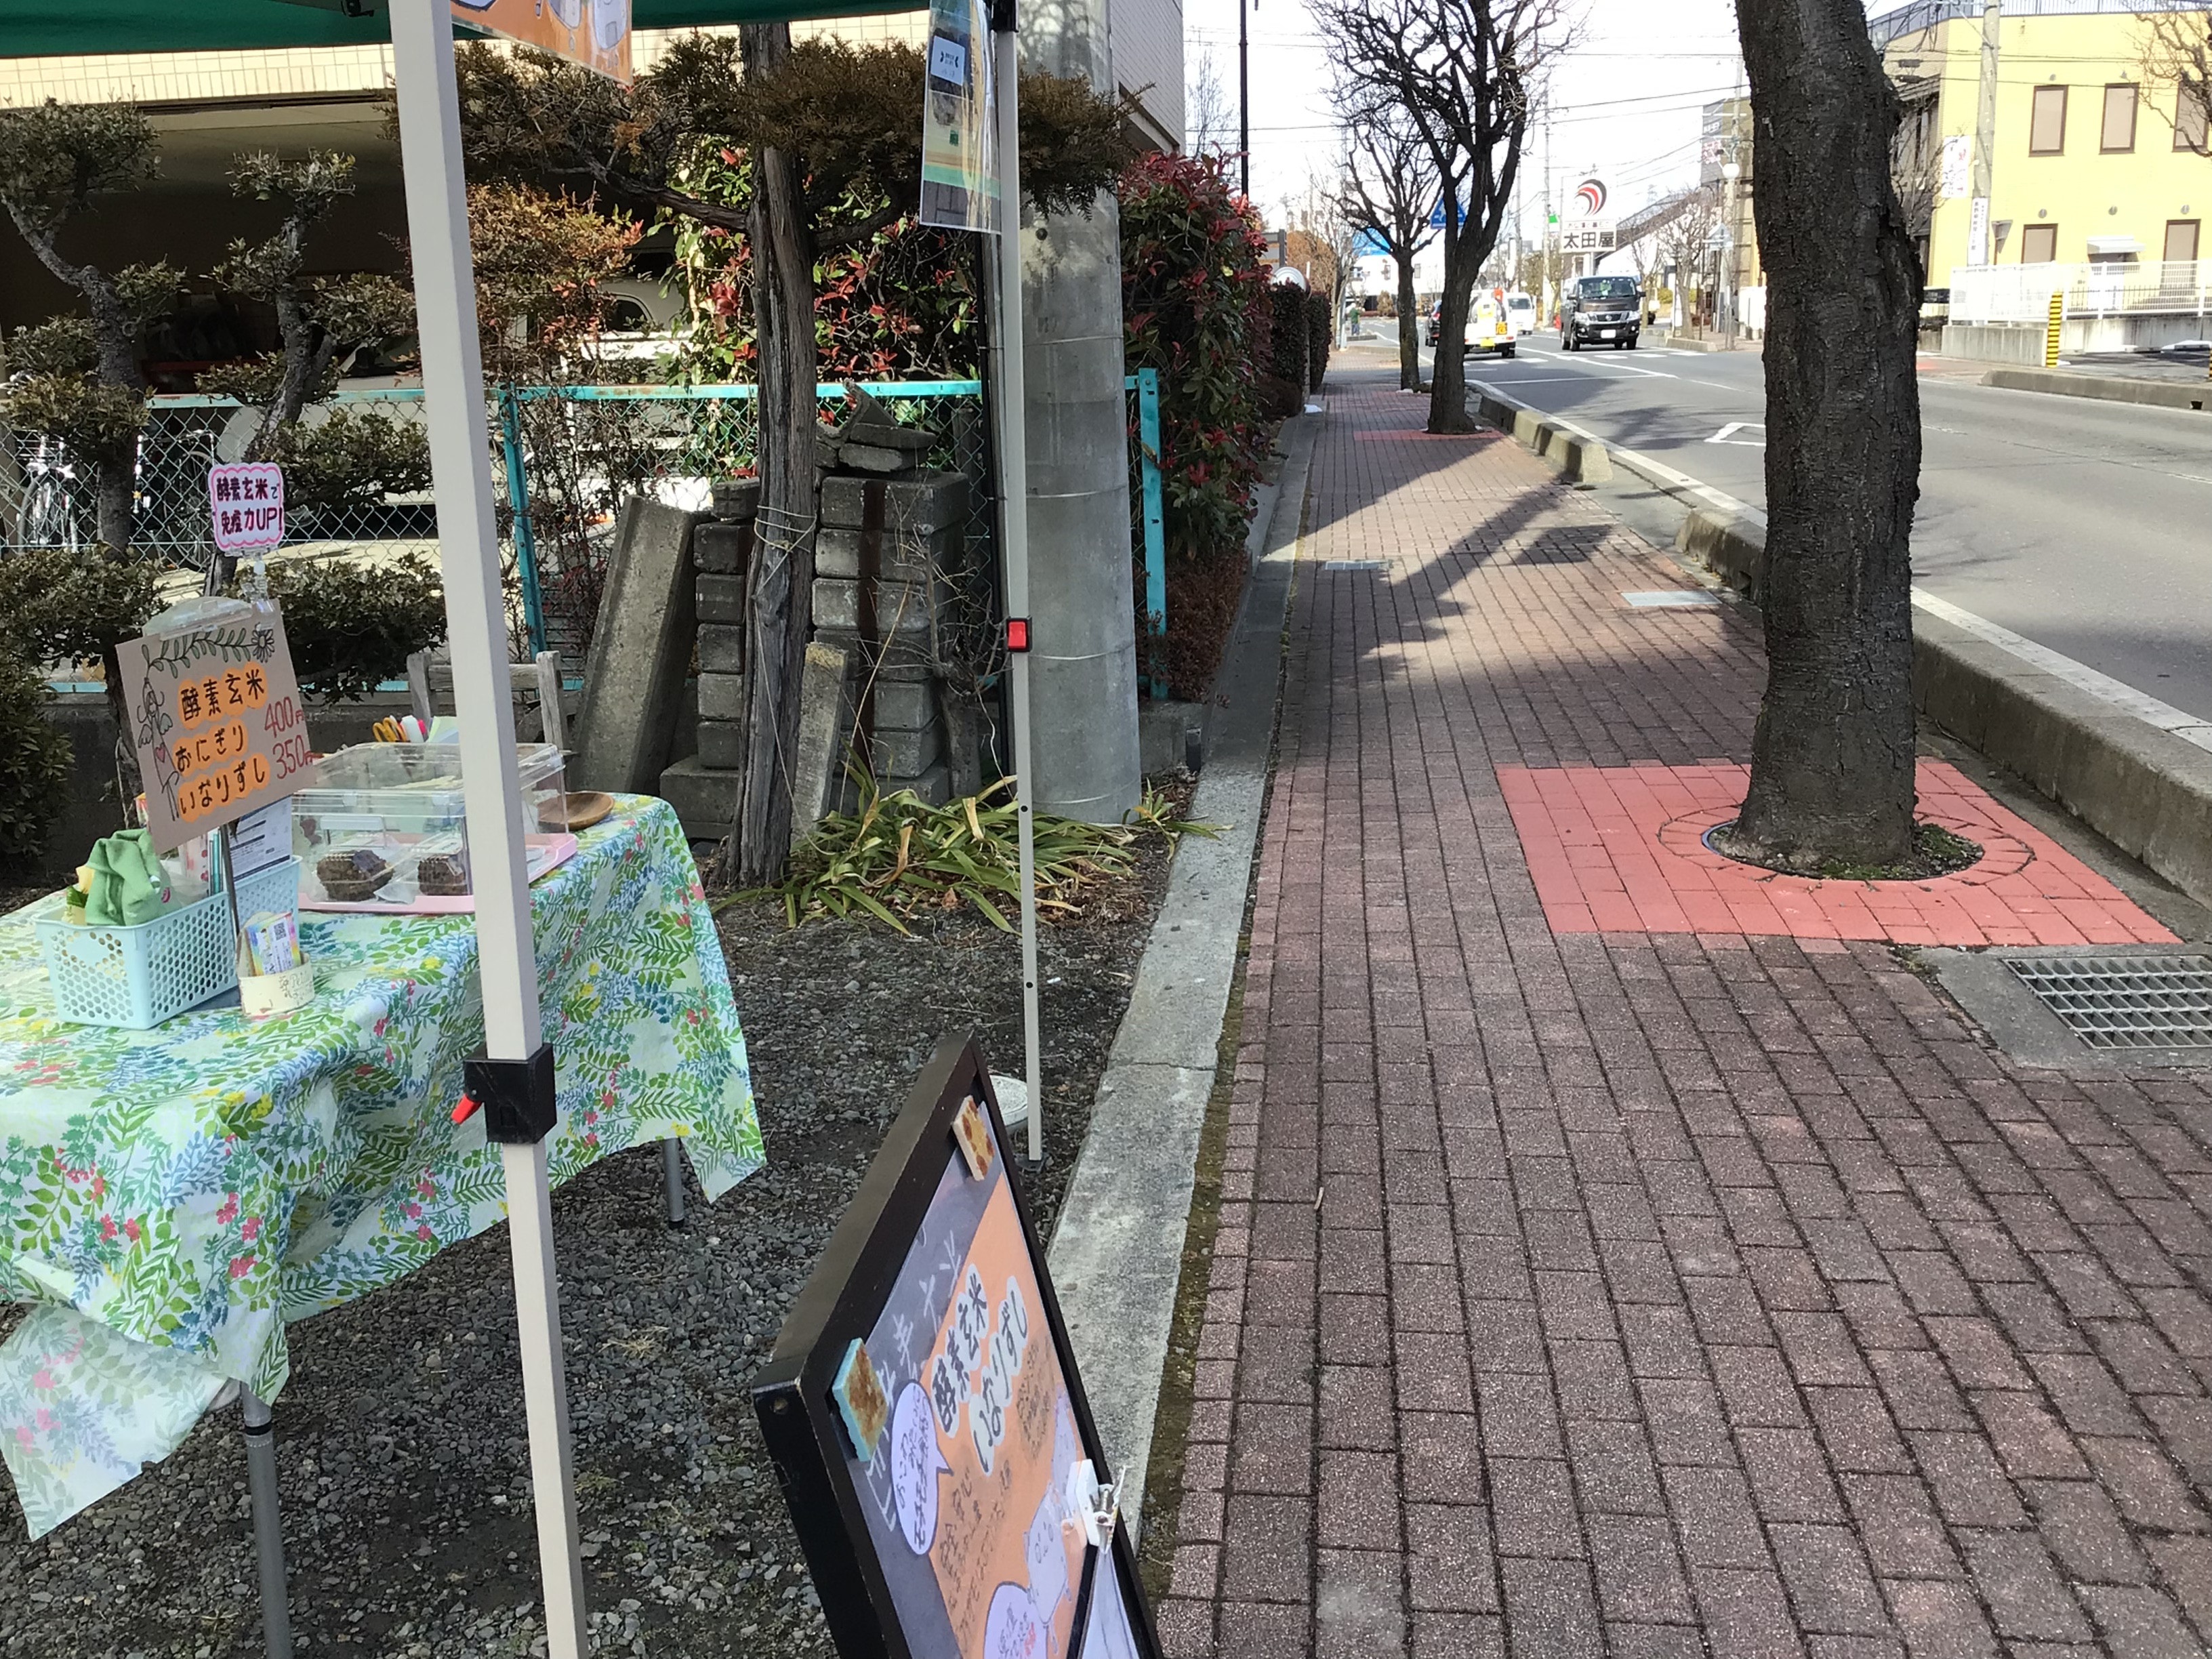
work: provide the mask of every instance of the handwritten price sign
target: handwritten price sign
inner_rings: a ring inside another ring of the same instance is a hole
[[[138,756],[154,846],[161,852],[293,793],[304,783],[309,763],[306,719],[278,609],[272,602],[215,623],[120,643],[117,648],[132,739]]]
[[[212,525],[217,549],[225,555],[278,548],[284,540],[283,481],[280,466],[267,462],[218,465],[210,470],[209,488]]]

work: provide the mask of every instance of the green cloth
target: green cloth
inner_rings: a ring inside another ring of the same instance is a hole
[[[174,894],[145,828],[119,832],[94,843],[87,861],[94,872],[85,907],[85,920],[89,924],[135,926],[154,920],[173,908]]]
[[[317,974],[315,1000],[285,1018],[256,1024],[236,1007],[206,1006],[143,1032],[60,1022],[34,928],[0,927],[0,1300],[39,1304],[0,1344],[0,1450],[33,1537],[168,1455],[228,1377],[278,1401],[289,1368],[287,1323],[364,1297],[507,1218],[502,1153],[476,1118],[453,1123],[465,1059],[485,1042],[475,916],[301,913],[301,942]],[[550,1180],[559,1184],[611,1154],[677,1136],[709,1202],[760,1165],[763,1150],[727,968],[681,823],[665,802],[622,795],[606,821],[578,834],[578,853],[529,890],[543,1029],[554,1050],[558,1123],[544,1145]],[[0,1559],[21,1534],[0,1480]],[[645,1200],[660,1190],[658,1158]]]

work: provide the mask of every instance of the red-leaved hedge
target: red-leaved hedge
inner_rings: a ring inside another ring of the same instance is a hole
[[[1206,693],[1233,619],[1243,572],[1243,544],[1268,444],[1254,368],[1267,342],[1255,331],[1271,317],[1259,223],[1249,204],[1228,182],[1224,164],[1212,158],[1148,154],[1128,167],[1119,185],[1127,365],[1159,370],[1168,597],[1165,644],[1152,648],[1144,605],[1141,532],[1135,538],[1140,659],[1165,675],[1174,696],[1197,699]]]

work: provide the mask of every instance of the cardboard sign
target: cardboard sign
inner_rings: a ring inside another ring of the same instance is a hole
[[[974,1042],[947,1042],[929,1063],[753,1386],[755,1407],[840,1654],[853,1659],[1158,1659],[1160,1653],[1125,1527],[1101,1525],[1093,1484],[1107,1469],[981,1057]]]
[[[209,494],[216,545],[223,555],[279,548],[284,538],[283,483],[281,467],[272,463],[222,464],[210,469]]]
[[[236,617],[118,643],[117,648],[131,736],[137,755],[152,843],[161,852],[289,796],[304,785],[310,770],[307,722],[279,611],[271,601]]]
[[[999,228],[999,183],[992,40],[982,0],[932,0],[924,92],[922,173],[918,216],[922,223],[948,228],[995,232]]]
[[[627,86],[632,82],[630,0],[452,0],[454,23],[472,31],[492,33],[555,53]]]

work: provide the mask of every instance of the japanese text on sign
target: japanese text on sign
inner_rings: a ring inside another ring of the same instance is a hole
[[[156,850],[167,851],[187,839],[295,793],[304,783],[310,763],[306,721],[279,611],[271,605],[246,608],[216,622],[118,644],[117,652],[131,737],[143,776],[149,831]]]
[[[210,505],[216,548],[225,555],[280,547],[284,538],[284,495],[282,468],[270,463],[243,463],[216,465],[209,473]]]
[[[456,24],[471,30],[493,33],[554,53],[627,86],[632,80],[631,0],[453,0],[452,13]]]
[[[999,227],[1000,184],[997,153],[995,102],[989,25],[981,0],[933,0],[924,90],[922,172],[918,216],[922,223],[949,228],[996,232]]]

